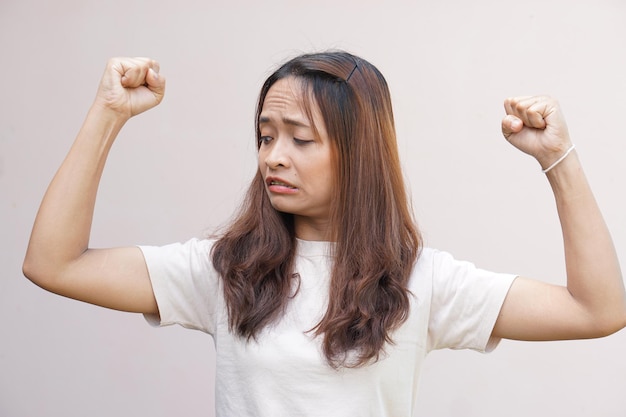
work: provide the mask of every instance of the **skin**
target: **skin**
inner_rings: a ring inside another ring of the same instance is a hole
[[[69,152],[48,188],[36,217],[23,266],[23,273],[36,284],[52,292],[94,304],[123,311],[150,313],[159,313],[143,256],[138,248],[93,249],[88,246],[97,190],[108,153],[119,131],[130,118],[157,105],[162,100],[165,88],[164,76],[158,76],[159,66],[155,61],[143,58],[125,59],[116,58],[108,62],[94,102]]]
[[[265,99],[260,117],[261,143],[258,154],[258,165],[266,184],[266,190],[274,208],[280,211],[294,214],[296,237],[307,240],[328,240],[329,232],[328,218],[333,186],[332,145],[325,130],[323,121],[316,108],[313,112],[313,121],[309,120],[301,104],[303,99],[300,85],[296,79],[290,77],[276,82],[270,89]],[[312,127],[317,127],[317,135]]]
[[[89,238],[97,189],[109,150],[121,128],[132,117],[157,105],[163,98],[165,81],[156,62],[145,58],[117,58],[109,61],[93,104],[70,151],[48,188],[36,218],[23,267],[24,274],[39,286],[65,296],[119,310],[147,313],[158,313],[145,262],[139,249],[133,247],[105,249],[89,249]],[[567,279],[567,286],[552,285],[521,277],[514,281],[493,331],[495,337],[525,340],[545,340],[602,337],[626,326],[626,300],[621,272],[611,238],[584,174],[575,150],[546,175],[554,193],[563,233]],[[262,133],[265,137],[259,152],[259,168],[265,179],[274,176],[296,187],[266,185],[275,208],[296,214],[298,236],[304,239],[324,239],[328,228],[328,215],[331,153],[328,139],[316,114],[310,122],[299,107],[299,95],[294,80],[284,80],[273,87],[262,110]],[[505,138],[518,149],[533,156],[545,168],[558,159],[572,145],[557,101],[547,97],[519,97],[506,100],[502,129]],[[309,133],[313,122],[320,133],[317,137]],[[298,144],[300,137],[313,143]]]
[[[494,336],[512,339],[527,340],[546,340],[602,337],[617,331],[626,325],[626,303],[623,281],[618,260],[610,234],[585,176],[576,151],[572,151],[566,158],[546,174],[554,195],[563,235],[567,278],[567,287],[557,286],[522,278],[517,279],[510,290],[493,331]],[[560,158],[572,145],[564,118],[556,100],[549,97],[519,97],[508,99],[504,102],[506,114],[502,122],[502,133],[512,145],[536,158],[544,170]]]

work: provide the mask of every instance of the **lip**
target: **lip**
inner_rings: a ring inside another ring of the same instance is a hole
[[[294,185],[283,179],[278,177],[268,177],[264,180],[269,191],[276,193],[287,194],[298,192],[298,188]]]

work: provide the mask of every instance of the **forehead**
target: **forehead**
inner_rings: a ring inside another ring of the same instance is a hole
[[[262,113],[277,111],[293,113],[306,113],[304,89],[302,81],[294,77],[281,78],[273,84],[268,91],[264,99],[262,109]]]
[[[285,124],[296,126],[311,128],[316,136],[325,136],[326,132],[324,119],[311,92],[308,93],[304,90],[308,88],[301,78],[290,76],[276,81],[269,89],[264,99],[258,122],[259,125],[274,124]]]

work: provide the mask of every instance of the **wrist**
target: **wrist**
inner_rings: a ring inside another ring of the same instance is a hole
[[[93,116],[100,120],[104,122],[111,123],[116,125],[123,126],[131,117],[130,113],[121,111],[114,108],[107,104],[100,101],[96,100],[92,105],[89,111],[89,116]]]
[[[553,169],[563,162],[568,156],[575,148],[576,144],[572,144],[562,153],[563,154],[551,163],[545,168],[542,169],[542,173],[546,174]]]
[[[574,194],[580,191],[580,180],[586,178],[576,150],[572,150],[564,159],[545,174],[555,193],[560,194],[564,193],[569,195],[572,191],[577,190]]]
[[[84,122],[76,139],[77,143],[89,144],[90,147],[95,146],[108,152],[108,150],[115,140],[118,134],[126,122],[129,118],[110,108],[94,103],[88,112]]]

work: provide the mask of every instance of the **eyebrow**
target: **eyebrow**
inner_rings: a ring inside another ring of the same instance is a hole
[[[310,128],[311,126],[307,123],[299,120],[293,119],[286,117],[282,117],[282,122],[288,125],[293,125],[291,126]],[[259,119],[259,124],[264,124],[271,123],[271,118],[266,116],[260,116]]]

